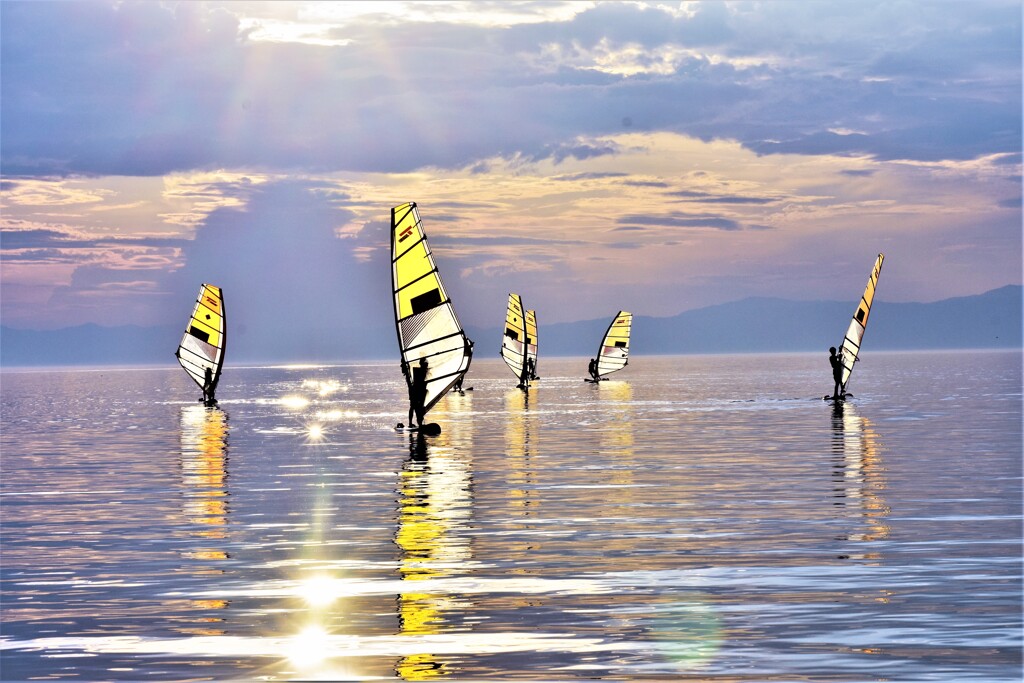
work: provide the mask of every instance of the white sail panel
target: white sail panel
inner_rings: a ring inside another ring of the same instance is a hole
[[[221,288],[204,283],[201,287],[191,316],[188,321],[185,332],[175,354],[180,364],[201,389],[204,385],[207,368],[211,370],[213,387],[219,380],[223,367],[225,344],[225,313],[223,295]]]
[[[621,310],[610,324],[605,334],[599,349],[597,366],[598,376],[602,376],[622,369],[627,364],[629,348],[632,314]]]
[[[500,353],[502,358],[518,379],[522,376],[526,353],[526,326],[521,297],[517,294],[510,293],[508,299],[505,326],[502,339],[502,344]]]
[[[841,383],[844,388],[851,375],[855,363],[858,359],[861,346],[877,285],[884,257],[883,253],[879,254],[873,267],[862,298],[853,316],[842,345],[841,354],[843,369]]]
[[[470,345],[444,287],[428,246],[415,203],[406,203],[392,209],[392,275],[395,319],[401,355],[407,383],[411,384],[413,367],[418,365],[421,359],[426,359],[428,369],[424,407],[428,411],[468,369]]]

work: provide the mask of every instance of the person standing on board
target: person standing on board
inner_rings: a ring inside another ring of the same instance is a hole
[[[426,357],[421,357],[418,366],[414,367],[412,373],[412,381],[410,385],[410,397],[409,426],[413,427],[413,420],[414,414],[416,419],[416,427],[422,427],[425,410],[424,404],[427,392],[426,385],[427,381],[428,363]]]
[[[472,361],[473,349],[474,344],[472,340],[467,339],[466,350],[467,361],[466,366],[466,371],[461,374],[451,389],[464,395],[464,390],[463,385],[466,373],[468,375],[468,370]]]
[[[215,391],[215,383],[214,383],[212,370],[210,367],[206,367],[204,375],[204,381],[202,389],[203,393],[203,403],[208,406],[214,405],[217,402],[214,395]]]
[[[832,372],[834,380],[834,388],[833,399],[838,399],[844,391],[842,384],[842,379],[843,367],[841,355],[837,353],[836,347],[829,347],[830,354],[829,361],[832,368]]]
[[[529,388],[530,375],[529,366],[529,359],[526,359],[523,364],[520,376],[520,381],[516,388],[524,389],[524,390]]]
[[[592,378],[595,382],[599,380],[599,377],[597,371],[597,360],[593,358],[589,361],[588,371]]]

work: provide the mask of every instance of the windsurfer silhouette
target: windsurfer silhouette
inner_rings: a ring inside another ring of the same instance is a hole
[[[216,404],[216,400],[214,395],[215,391],[215,383],[213,377],[213,373],[211,367],[206,367],[204,375],[204,382],[202,387],[203,395],[203,403],[208,406]]]
[[[599,378],[597,370],[597,366],[598,364],[596,359],[592,358],[589,363],[588,371],[594,382],[599,381]]]
[[[531,358],[527,358],[526,364],[526,368],[528,380],[532,381],[539,379],[535,372],[536,368],[536,362],[534,358],[530,357]]]
[[[413,418],[415,414],[417,427],[422,427],[425,410],[424,404],[427,392],[426,385],[427,381],[428,363],[426,357],[421,357],[418,365],[412,369],[412,380],[409,387],[410,399],[409,422],[411,428],[413,425]]]
[[[842,384],[842,379],[843,367],[841,355],[837,353],[836,347],[829,347],[830,354],[829,361],[832,368],[832,372],[834,381],[834,386],[833,399],[838,399],[846,391]]]
[[[461,374],[451,389],[460,393],[460,394],[464,393],[463,384],[464,380],[472,361],[472,358],[474,342],[467,338],[466,351],[467,362],[466,365],[466,371]]]
[[[527,358],[523,364],[520,376],[520,381],[516,388],[524,389],[524,390],[529,388],[530,374],[530,370],[529,368],[530,362]]]

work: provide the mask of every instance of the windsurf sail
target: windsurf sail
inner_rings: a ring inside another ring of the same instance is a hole
[[[222,290],[218,287],[204,283],[201,287],[191,316],[187,324],[186,330],[175,354],[180,364],[201,389],[205,386],[207,368],[212,372],[211,395],[219,381],[223,367],[226,335],[224,302]]]
[[[632,317],[630,312],[620,311],[610,324],[601,343],[597,360],[597,373],[599,377],[620,370],[627,365]]]
[[[526,358],[531,366],[531,380],[536,376],[538,352],[538,334],[536,318],[536,314],[534,310],[527,310],[525,318],[526,340]]]
[[[870,275],[862,298],[854,314],[844,339],[841,350],[842,363],[843,367],[841,383],[844,389],[849,379],[855,363],[859,357],[859,353],[866,327],[883,261],[884,255],[879,253]]]
[[[426,413],[468,369],[471,356],[471,343],[464,333],[432,257],[415,203],[405,203],[392,209],[392,278],[396,327],[405,378],[411,389],[414,368],[423,358],[427,361],[426,394],[423,405]]]
[[[517,378],[522,377],[527,350],[527,339],[526,322],[521,298],[518,294],[510,293],[508,299],[505,328],[502,339],[501,356]]]

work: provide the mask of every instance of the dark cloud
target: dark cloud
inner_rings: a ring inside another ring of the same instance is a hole
[[[629,173],[613,172],[585,172],[573,174],[556,176],[552,177],[551,180],[563,182],[574,182],[582,180],[589,180],[628,177]]]
[[[843,175],[854,177],[869,177],[875,174],[877,170],[871,169],[846,169],[839,172]]]
[[[30,249],[60,249],[64,250],[79,249],[110,249],[120,247],[182,247],[189,241],[178,238],[84,238],[54,229],[30,229],[28,230],[0,230],[0,249],[7,251]],[[3,259],[10,258],[6,252]]]
[[[637,187],[666,188],[671,186],[668,183],[660,181],[650,181],[628,180],[622,183],[623,185]]]
[[[546,239],[508,236],[488,237],[454,236],[437,235],[429,238],[431,243],[435,245],[454,246],[523,246],[568,245],[584,245],[588,243],[578,240]]]
[[[703,229],[707,228],[728,231],[741,230],[741,225],[737,222],[730,219],[714,216],[697,216],[686,214],[652,215],[643,215],[635,214],[620,217],[617,222],[624,226],[631,227],[640,226],[673,227]]]
[[[1021,17],[1018,2],[900,4],[883,2],[770,3],[732,7],[713,2],[695,4],[692,15],[673,15],[655,7],[603,2],[570,20],[497,28],[439,23],[352,24],[337,33],[349,43],[333,47],[250,41],[240,28],[231,3],[212,11],[200,4],[4,2],[0,36],[2,164],[6,175],[89,174],[158,175],[180,170],[226,168],[381,171],[405,171],[426,166],[474,169],[486,157],[562,161],[617,153],[613,146],[580,141],[624,130],[673,131],[705,139],[730,138],[760,153],[869,155],[882,159],[960,159],[1021,149]],[[598,50],[643,47],[639,60],[652,62],[661,48],[705,49],[717,59],[681,55],[675,72],[622,76],[589,69]],[[741,69],[729,58],[748,59]],[[551,57],[553,45],[566,60]]]
[[[523,156],[531,161],[541,161],[547,159],[552,159],[556,165],[570,158],[581,160],[614,154],[618,151],[618,146],[610,143],[598,145],[579,143],[571,143],[568,144],[544,145],[539,151]]]
[[[495,210],[501,208],[501,204],[493,202],[479,202],[451,201],[436,201],[429,204],[431,211],[438,209],[445,210],[468,210],[472,211],[479,210]]]
[[[773,203],[779,201],[779,198],[744,196],[740,195],[717,195],[700,191],[683,190],[666,193],[670,196],[680,197],[682,201],[716,204],[747,204],[760,205]]]

